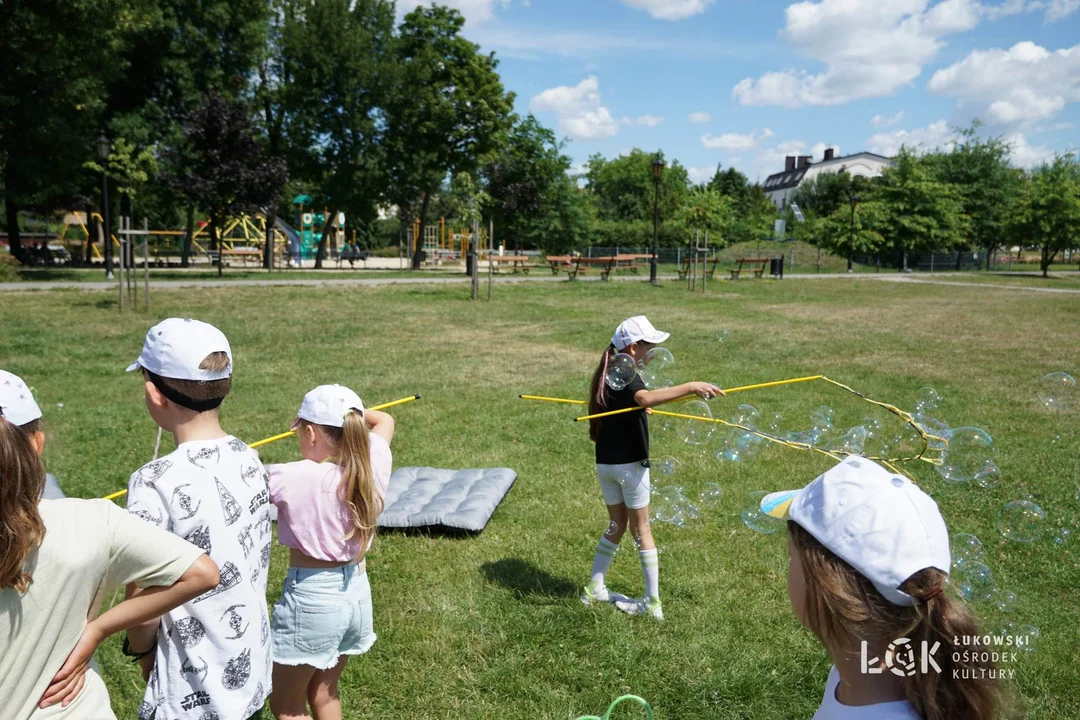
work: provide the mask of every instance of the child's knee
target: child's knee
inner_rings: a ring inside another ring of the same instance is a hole
[[[610,520],[604,536],[613,542],[617,542],[624,534],[627,528],[627,521],[623,518],[621,521],[615,520]]]

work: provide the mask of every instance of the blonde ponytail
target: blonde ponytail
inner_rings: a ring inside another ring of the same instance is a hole
[[[342,478],[339,490],[342,500],[349,506],[354,527],[346,539],[350,539],[359,536],[362,547],[374,535],[377,518],[382,509],[383,503],[376,490],[370,455],[369,428],[360,411],[352,410],[345,417],[337,456],[333,459],[342,467]]]

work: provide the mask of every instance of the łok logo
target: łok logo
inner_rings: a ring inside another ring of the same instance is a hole
[[[930,672],[930,668],[939,673],[941,669],[933,657],[940,647],[940,642],[935,642],[930,647],[926,641],[919,642],[918,653],[909,638],[899,638],[890,643],[885,653],[885,666],[894,674],[901,677],[912,676],[919,672],[925,674]],[[876,657],[868,659],[868,645],[866,641],[861,641],[861,662],[860,669],[862,674],[881,674],[883,670],[880,659]]]

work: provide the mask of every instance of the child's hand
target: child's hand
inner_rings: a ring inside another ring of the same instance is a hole
[[[39,708],[45,708],[60,703],[62,707],[66,707],[80,694],[85,682],[85,674],[97,648],[104,638],[94,623],[90,623],[85,628],[79,640],[67,658],[64,664],[54,677],[39,702]]]
[[[721,388],[710,383],[697,381],[699,382],[694,382],[688,383],[688,388],[690,392],[706,400],[711,400],[713,397],[726,395]]]

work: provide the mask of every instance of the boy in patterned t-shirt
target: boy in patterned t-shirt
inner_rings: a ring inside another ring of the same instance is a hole
[[[256,453],[220,428],[217,408],[231,388],[232,358],[228,341],[218,329],[199,321],[171,318],[150,329],[140,357],[127,371],[141,370],[145,381],[145,401],[151,416],[162,429],[173,434],[176,449],[168,455],[145,465],[130,477],[127,510],[201,547],[220,567],[220,585],[153,622],[130,630],[124,652],[140,659],[149,680],[138,719],[173,720],[243,720],[259,712],[271,690],[272,663],[269,620],[265,598],[271,544],[271,525],[267,474]],[[129,596],[139,591],[129,586]]]

